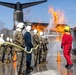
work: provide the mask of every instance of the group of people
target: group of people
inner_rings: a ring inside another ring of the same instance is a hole
[[[47,49],[48,50],[47,46],[48,42],[47,38],[44,36],[43,37],[44,33],[42,32],[39,33],[37,29],[32,30],[33,34],[31,36],[31,25],[28,25],[25,27],[24,23],[20,22],[22,23],[17,24],[16,27],[15,32],[14,30],[13,35],[12,42],[17,45],[23,48],[25,48],[24,52],[25,51],[26,53],[26,51],[30,52],[31,49],[37,47],[37,48],[30,53],[27,53],[25,54],[26,58],[26,69],[28,73],[30,71],[34,69],[31,67],[32,56],[32,52],[34,55],[34,67],[38,66],[37,65],[37,64],[41,64],[46,63],[47,51],[48,53]],[[20,66],[21,59],[22,55],[22,51],[24,51],[20,49],[22,48],[12,47],[12,57],[14,53],[14,51],[17,55],[18,66]],[[22,32],[24,28],[26,32],[23,34]],[[9,40],[8,37],[7,40]]]
[[[43,37],[44,33],[43,35],[43,31],[42,33],[41,31],[39,35],[37,29],[34,29],[33,32],[32,36],[31,34],[31,26],[29,25],[25,27],[25,31],[26,31],[24,35],[23,36],[22,31],[24,27],[24,23],[19,23],[16,28],[15,36],[13,37],[15,37],[14,41],[16,42],[14,43],[22,47],[25,47],[25,51],[28,50],[26,51],[30,52],[31,49],[37,47],[37,45],[39,45],[38,48],[33,51],[34,53],[34,67],[38,66],[36,65],[38,64],[45,63],[46,62],[47,50],[48,50],[47,47],[48,41],[46,37]],[[32,53],[33,52],[30,53],[26,53],[26,70],[27,72],[34,69],[31,67]],[[17,51],[19,51],[20,52],[18,48],[17,47]],[[19,56],[18,58],[20,59]],[[20,54],[19,55],[20,57]]]
[[[9,62],[11,58],[12,56],[12,46],[7,44],[3,45],[1,45],[0,48],[0,61],[1,59],[3,63],[5,58],[6,59],[7,59],[5,62]],[[12,43],[12,38],[8,37],[5,39],[4,38],[4,34],[1,34],[0,37],[0,42],[4,43],[5,41],[8,42]],[[8,61],[8,60],[9,60],[9,61]]]
[[[31,37],[31,27],[32,26],[28,25],[25,27],[23,26],[25,26],[24,23],[20,22],[22,23],[20,23],[16,25],[16,29],[14,33],[13,39],[11,39],[7,38],[7,41],[13,42],[15,44],[26,49],[24,51],[26,52],[26,50],[29,52],[30,52],[31,48],[34,48],[38,46],[36,45],[39,45],[38,48],[33,51],[34,53],[34,65],[36,68],[37,64],[42,64],[46,62],[46,59],[48,50],[47,46],[48,42],[47,38],[44,36],[43,37],[44,33],[42,32],[38,33],[37,29],[35,29],[33,30],[33,34]],[[73,65],[72,60],[71,62],[71,57],[70,53],[72,48],[72,39],[73,41],[72,36],[70,32],[70,27],[69,26],[65,26],[64,29],[65,32],[62,37],[61,47],[63,50],[64,57],[66,58],[67,64],[65,67],[68,69],[72,67]],[[32,52],[30,53],[26,53],[26,67],[27,72],[33,69],[31,66],[32,54]],[[20,57],[21,59],[22,53],[21,55],[22,50],[16,47],[13,47],[13,49],[12,49],[11,45],[10,47],[9,45],[7,46],[11,48],[9,53],[9,51],[7,49],[8,54],[11,52],[11,49],[14,51],[12,51],[11,55],[13,55],[13,52],[16,52],[17,54],[17,59],[19,63],[21,61]],[[3,37],[2,38],[3,34],[2,36],[1,34],[0,41],[4,43],[4,40],[2,39]],[[22,32],[24,28],[25,28],[25,32],[26,31],[24,35],[23,36]],[[20,63],[19,64],[20,66]]]

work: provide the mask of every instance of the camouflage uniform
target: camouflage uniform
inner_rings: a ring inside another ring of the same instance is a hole
[[[0,47],[0,60],[2,60],[3,53],[4,47],[2,44]]]
[[[39,63],[43,63],[46,62],[47,52],[48,52],[47,49],[48,51],[47,46],[48,42],[46,38],[44,38],[40,37],[40,41],[39,54]]]
[[[33,38],[33,46],[36,47],[39,43],[40,45],[40,42],[38,34],[34,34],[32,40]],[[35,67],[37,64],[39,51],[38,50],[40,49],[36,49],[35,51],[34,49],[34,59],[35,65],[34,63]]]
[[[42,59],[43,53],[42,55],[43,51],[43,47],[42,43],[43,45],[42,41],[42,37],[41,36],[39,37],[40,41],[39,52],[39,64],[41,64],[42,60]]]
[[[0,57],[2,61],[3,62],[4,62],[5,56],[5,47],[2,43],[2,45],[0,45]],[[4,35],[5,34],[1,34],[0,37],[0,42],[4,43],[5,42]]]
[[[4,63],[5,62],[5,58],[6,50],[7,46],[6,45],[2,45],[1,47],[2,53],[2,62]]]
[[[46,62],[47,54],[48,50],[47,46],[48,42],[47,38],[43,38],[42,40],[43,46],[43,62]]]
[[[21,31],[16,31],[13,38],[13,42],[17,45],[21,47],[24,47],[24,44],[23,35]],[[13,53],[14,55],[14,50],[17,54],[18,67],[19,68],[21,60],[22,54],[21,55],[22,51],[22,50],[16,47],[13,47]]]
[[[0,61],[2,58],[2,47],[0,45]]]
[[[11,59],[11,46],[9,45],[5,45],[6,47],[6,52],[5,57],[8,63]]]

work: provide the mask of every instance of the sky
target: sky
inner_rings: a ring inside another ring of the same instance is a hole
[[[40,22],[38,21],[45,23],[49,23],[50,22],[51,14],[48,14],[49,6],[51,6],[56,10],[54,11],[60,10],[64,12],[65,17],[67,21],[67,24],[72,28],[76,27],[76,0],[47,0],[47,2],[34,6],[31,6],[33,7],[23,9],[24,16],[24,20],[25,22],[25,18],[31,22]],[[3,27],[10,29],[13,29],[13,16],[14,10],[10,8],[0,5],[0,24],[4,26]],[[39,0],[0,0],[0,1],[4,2],[15,3],[19,1],[19,2],[24,3],[37,1],[41,1]],[[25,16],[25,12],[27,15],[28,16]],[[26,12],[29,10],[29,11],[27,14]]]

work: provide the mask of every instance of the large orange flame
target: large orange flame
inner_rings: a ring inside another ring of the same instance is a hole
[[[52,21],[54,25],[54,26],[58,26],[58,24],[65,24],[66,22],[66,20],[63,12],[58,10],[59,11],[55,11],[52,7],[49,7],[48,13],[50,14],[51,12],[52,16]]]
[[[51,7],[49,7],[49,9],[48,13],[50,14],[51,12],[52,16],[52,21],[53,27],[50,29],[57,32],[62,35],[64,32],[64,27],[66,22],[64,14],[62,11],[56,11]],[[61,40],[61,37],[59,36],[55,39],[57,40]]]

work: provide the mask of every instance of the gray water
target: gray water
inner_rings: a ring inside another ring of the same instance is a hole
[[[62,52],[61,46],[61,42],[57,41],[50,41],[48,45],[48,56],[57,56],[58,51]]]

